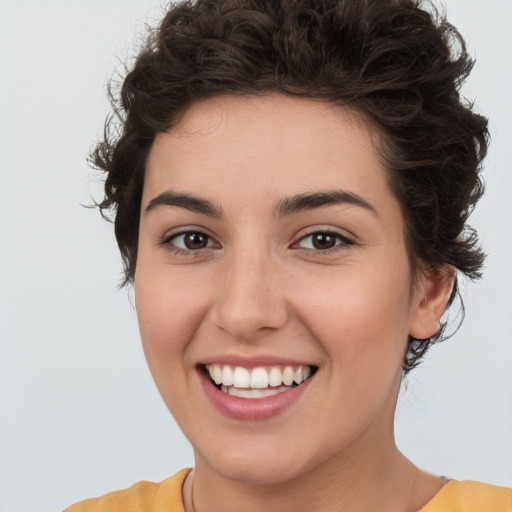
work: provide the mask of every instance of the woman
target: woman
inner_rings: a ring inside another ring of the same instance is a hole
[[[108,173],[101,210],[114,207],[117,240],[125,263],[125,283],[133,283],[142,340],[149,365],[163,399],[194,448],[195,465],[160,484],[140,483],[132,488],[78,504],[69,511],[137,510],[234,511],[343,510],[366,511],[511,510],[511,490],[470,482],[458,482],[419,470],[396,449],[393,432],[394,411],[402,376],[417,365],[431,344],[442,339],[442,316],[457,294],[457,273],[478,278],[484,258],[475,234],[465,222],[483,190],[478,172],[487,148],[487,122],[459,100],[458,88],[472,66],[458,32],[410,0],[386,1],[335,0],[309,1],[205,0],[173,6],[128,75],[121,91],[122,133],[119,139],[109,136],[96,150],[95,163]]]

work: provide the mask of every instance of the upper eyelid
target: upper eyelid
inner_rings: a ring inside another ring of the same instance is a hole
[[[161,237],[161,241],[167,241],[179,236],[184,235],[188,233],[199,233],[208,237],[216,241],[216,237],[213,235],[206,229],[202,227],[191,227],[185,226],[183,227],[177,227],[166,231]]]
[[[311,236],[317,233],[327,233],[332,234],[338,236],[343,239],[349,240],[354,243],[358,239],[355,235],[349,231],[344,229],[332,227],[307,227],[305,232],[301,233],[304,230],[300,230],[297,236],[297,241],[301,240],[306,237]]]
[[[332,249],[337,246],[345,244],[346,245],[355,245],[355,240],[351,237],[347,236],[337,231],[331,230],[316,230],[299,237],[292,245],[293,246],[297,245],[302,241],[316,234],[321,233],[325,234],[332,235],[338,238],[341,243],[335,245]],[[318,250],[318,252],[324,252],[330,249],[324,250]]]

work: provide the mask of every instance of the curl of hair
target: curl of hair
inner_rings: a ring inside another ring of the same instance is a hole
[[[426,265],[436,270],[448,264],[471,279],[479,278],[484,259],[476,234],[467,224],[468,217],[484,190],[479,171],[488,146],[487,120],[474,112],[472,106],[460,96],[460,87],[474,66],[462,37],[431,4],[414,0],[197,0],[182,2],[171,7],[158,28],[151,33],[124,81],[118,99],[112,99],[115,115],[107,120],[104,137],[92,154],[93,164],[106,173],[105,196],[98,208],[115,212],[115,233],[125,267],[124,285],[132,281],[136,265],[140,208],[146,159],[156,134],[167,130],[177,123],[182,112],[194,101],[223,94],[243,95],[267,93],[273,91],[354,107],[370,119],[382,135],[382,158],[389,172],[391,186],[401,204],[405,222],[405,238],[413,273]],[[409,348],[404,364],[405,373],[416,366],[430,346],[443,338],[443,326],[436,335],[426,340],[409,339]],[[458,292],[456,282],[449,304]]]

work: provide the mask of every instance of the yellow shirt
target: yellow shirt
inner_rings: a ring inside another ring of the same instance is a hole
[[[512,512],[512,489],[504,487],[500,487],[479,482],[473,481],[462,481],[450,480],[443,487],[419,512]]]
[[[78,503],[68,508],[63,512],[185,512],[181,493],[182,487],[186,477],[191,469],[183,469],[171,477],[158,484],[153,482],[143,481],[137,483],[128,489],[112,492],[102,497],[89,499]]]
[[[70,507],[63,512],[185,512],[182,499],[181,490],[186,477],[191,469],[184,469],[159,484],[145,481],[140,482],[127,489],[110,493],[102,497],[85,500]],[[512,512],[512,489],[471,481],[462,481],[450,480],[419,512]]]

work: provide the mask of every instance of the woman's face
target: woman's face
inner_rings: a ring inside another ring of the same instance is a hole
[[[393,442],[392,422],[409,332],[423,338],[436,331],[426,311],[426,277],[414,286],[404,241],[404,230],[400,207],[390,190],[385,171],[374,151],[375,134],[356,112],[305,99],[289,98],[276,93],[265,97],[219,97],[194,104],[171,132],[157,135],[149,156],[143,194],[135,288],[141,335],[149,366],[164,400],[195,449],[196,463],[228,478],[256,483],[283,482],[332,461],[352,460],[370,449],[376,452]],[[215,386],[208,374],[210,370],[220,384]],[[296,378],[301,384],[291,387],[289,378]]]

